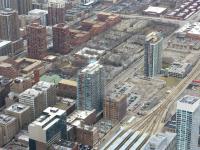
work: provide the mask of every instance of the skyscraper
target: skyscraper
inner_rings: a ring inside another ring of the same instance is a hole
[[[78,74],[78,78],[77,99],[77,108],[83,110],[89,110],[96,109],[97,113],[98,112],[102,111],[103,107],[104,93],[104,70],[103,66],[98,63],[99,62],[95,62],[90,64]]]
[[[68,26],[63,23],[58,24],[54,25],[52,29],[53,31],[53,48],[55,52],[66,53],[68,53],[70,49],[69,42],[69,30]]]
[[[64,23],[65,21],[65,3],[60,3],[52,2],[48,4],[48,25],[54,25],[60,23]]]
[[[32,0],[0,0],[0,9],[9,8],[11,8],[17,11],[18,11],[19,15],[23,14],[27,14],[29,10],[30,11],[32,8]]]
[[[17,11],[18,11],[18,0],[0,0],[0,9],[11,8]]]
[[[162,65],[162,45],[163,39],[160,33],[154,32],[153,32],[146,36],[144,48],[144,75],[148,77],[152,77],[160,73]]]
[[[176,124],[177,142],[177,150],[200,150],[200,116],[199,118],[200,110],[200,98],[198,97],[196,97],[187,95],[183,97],[177,102],[176,119]]]
[[[19,27],[19,20],[17,11],[13,10],[9,8],[7,8],[0,11],[0,39],[4,40],[15,41],[19,39],[20,38]]]
[[[39,23],[31,23],[33,24],[27,25],[27,39],[28,51],[28,55],[30,58],[34,58],[38,59],[43,58],[45,53],[46,53],[47,49],[47,45],[46,32],[46,27],[38,24]]]

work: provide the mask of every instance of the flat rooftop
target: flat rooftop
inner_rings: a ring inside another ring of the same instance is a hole
[[[187,95],[181,98],[177,101],[177,110],[182,110],[190,112],[195,112],[198,108],[199,110],[200,102],[200,98],[198,97],[193,96],[189,95]]]
[[[54,84],[49,82],[41,81],[39,81],[39,82],[35,84],[32,88],[40,91],[46,91],[52,87],[54,86]]]
[[[57,116],[61,116],[61,115],[65,114],[65,111],[54,107],[50,107],[46,108],[43,112],[43,114],[34,121],[31,123],[33,127],[34,125],[38,126],[41,126],[43,128],[47,126],[54,121],[58,121],[56,120]],[[49,124],[46,123],[50,122],[49,123]],[[53,119],[54,118],[56,119]]]
[[[199,100],[200,98],[199,97],[191,96],[186,96],[179,100],[181,103],[193,104]]]
[[[186,24],[178,30],[177,29],[176,33],[186,33],[196,35],[200,35],[200,23],[199,22],[195,22],[193,23],[188,23]]]
[[[160,14],[167,10],[167,8],[161,7],[149,6],[148,8],[143,11],[146,13],[151,13]]]
[[[26,90],[19,95],[19,97],[28,97],[26,98],[30,97],[28,98],[34,98],[40,95],[42,92],[34,89],[28,89]]]
[[[21,70],[25,72],[29,72],[36,67],[40,66],[42,63],[42,61],[36,59],[24,58],[18,58],[20,59],[16,59],[15,62],[19,65]]]
[[[98,57],[103,55],[105,52],[105,50],[99,50],[86,47],[84,47],[84,48],[77,52],[76,55],[77,55],[87,58],[93,58],[97,59]]]
[[[63,84],[71,86],[75,86],[76,87],[77,86],[77,82],[72,80],[63,79],[58,83]]]
[[[88,66],[81,71],[81,73],[93,74],[100,69],[104,67],[97,62],[95,62],[88,65]]]
[[[160,34],[158,33],[160,32],[152,32],[146,36],[146,41],[153,43],[153,44],[159,42],[162,38]]]
[[[14,104],[7,108],[6,110],[11,111],[16,113],[20,113],[25,111],[26,110],[30,108],[30,107],[20,103],[14,103]]]
[[[12,116],[3,114],[0,114],[0,124],[1,124],[5,125],[10,123],[14,121],[15,119],[16,121],[16,118]]]
[[[0,48],[5,46],[12,43],[10,42],[12,41],[1,40],[0,41]]]
[[[87,118],[87,117],[93,113],[94,113],[95,110],[90,111],[88,110],[77,110],[75,111],[67,117],[67,122],[70,123],[71,123],[77,119],[79,119],[83,120]]]

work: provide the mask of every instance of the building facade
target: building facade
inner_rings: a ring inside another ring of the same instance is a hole
[[[47,46],[46,31],[46,27],[38,24],[39,23],[33,23],[29,25],[27,25],[27,40],[28,52],[28,56],[31,58],[39,59],[43,58],[47,50]]]
[[[176,150],[176,133],[164,132],[166,133],[158,133],[154,135],[152,135],[146,143],[141,149],[142,150]]]
[[[0,147],[1,147],[6,144],[13,139],[13,138],[17,133],[19,130],[19,128],[18,123],[16,118],[12,116],[3,114],[0,114],[0,138],[1,136],[0,141]]]
[[[146,36],[144,48],[144,75],[147,77],[152,77],[160,73],[162,66],[162,47],[163,39],[160,33],[154,32],[153,32]]]
[[[98,63],[99,62],[95,62],[88,65],[88,66],[81,71],[79,72],[78,77],[77,84],[78,82],[77,89],[77,108],[81,110],[89,110],[96,109],[97,113],[103,110],[104,91],[104,70],[103,66]]]
[[[66,112],[63,110],[53,107],[49,107],[43,111],[42,115],[30,124],[29,125],[28,129],[29,133],[29,146],[30,150],[40,150],[47,149],[52,143],[61,139],[66,139]]]
[[[69,40],[70,39],[69,30],[68,26],[63,23],[58,24],[54,25],[52,29],[53,33],[53,48],[55,52],[64,53],[68,53],[70,51],[70,47]]]
[[[177,150],[200,150],[200,120],[199,116],[200,112],[200,98],[188,95],[187,95],[183,97],[177,102],[176,119],[176,124],[177,142]]]
[[[0,11],[0,39],[3,40],[15,41],[19,39],[20,38],[19,27],[19,20],[17,11],[14,10],[9,8],[7,8]]]
[[[31,113],[30,106],[27,106],[19,103],[15,103],[9,107],[5,109],[5,113],[11,116],[12,116],[16,117],[18,121],[19,127],[21,129],[23,128],[31,122]]]
[[[45,108],[46,104],[44,98],[44,93],[40,91],[33,89],[28,89],[26,90],[19,95],[19,102],[28,106],[30,106],[31,110],[31,119],[34,119],[38,117],[43,111],[46,107]]]
[[[39,81],[39,82],[35,84],[32,88],[39,91],[43,92],[44,98],[43,98],[45,102],[45,107],[51,106],[55,105],[56,101],[56,89],[55,84],[43,81]]]
[[[126,115],[127,109],[127,97],[126,95],[123,95],[119,96],[114,96],[116,97],[108,96],[106,97],[104,103],[104,118],[107,119],[114,121],[119,121]]]
[[[0,0],[0,9],[9,8],[11,8],[17,11],[18,11],[19,16],[20,15],[23,14],[27,14],[29,10],[30,11],[32,8],[32,0]]]
[[[58,3],[50,2],[48,5],[48,25],[52,26],[59,23],[64,23],[65,21],[65,3]]]

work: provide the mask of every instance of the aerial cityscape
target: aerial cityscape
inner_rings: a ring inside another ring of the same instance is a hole
[[[0,0],[0,150],[200,150],[200,0]]]

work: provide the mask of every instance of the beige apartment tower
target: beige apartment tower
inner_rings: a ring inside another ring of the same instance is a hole
[[[27,106],[23,104],[17,103],[15,103],[9,107],[5,110],[5,113],[11,116],[12,116],[16,117],[18,121],[19,127],[21,129],[28,125],[31,121],[31,113],[30,106]]]

